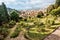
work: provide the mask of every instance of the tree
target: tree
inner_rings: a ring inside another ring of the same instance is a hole
[[[56,0],[55,5],[56,8],[60,6],[60,0]]]
[[[7,22],[9,18],[8,14],[7,9],[4,3],[3,2],[1,6],[0,4],[0,25],[3,23]]]
[[[6,4],[5,6],[4,2],[2,2],[3,11],[4,11],[6,18],[7,16],[7,21],[9,21],[9,15],[7,11]]]
[[[2,5],[0,5],[0,25],[3,25],[1,24],[9,21],[9,15],[7,11],[6,5],[2,2]]]
[[[19,14],[15,11],[14,11],[10,14],[11,20],[18,21],[19,17]]]

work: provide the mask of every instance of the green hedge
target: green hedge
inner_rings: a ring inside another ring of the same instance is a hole
[[[14,38],[18,36],[21,30],[21,27],[19,25],[15,30],[10,36],[12,38]]]
[[[51,11],[50,14],[54,15],[55,16],[60,16],[60,7],[58,7],[58,8]]]
[[[9,28],[12,28],[16,23],[16,22],[12,20],[12,21],[9,22]]]
[[[45,37],[46,37],[47,34],[35,33],[28,32],[30,33],[27,34],[29,39],[37,40],[41,40]]]

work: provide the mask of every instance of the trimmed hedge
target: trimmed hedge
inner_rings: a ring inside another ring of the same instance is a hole
[[[12,21],[9,22],[9,28],[12,28],[16,23],[16,22],[12,20]]]
[[[10,37],[13,38],[17,37],[19,34],[21,30],[21,28],[18,24],[18,26],[15,30],[11,35]]]
[[[60,7],[58,7],[58,8],[51,11],[50,14],[54,15],[55,16],[60,16]]]

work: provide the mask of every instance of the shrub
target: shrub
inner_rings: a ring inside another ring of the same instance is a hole
[[[49,27],[49,29],[56,29],[58,27]]]
[[[60,0],[56,0],[55,5],[56,5],[60,6]]]
[[[24,24],[23,27],[24,29],[25,27],[28,31],[32,26],[28,24]]]
[[[19,14],[15,11],[13,11],[10,15],[11,19],[17,22],[19,18]]]
[[[29,39],[32,40],[42,40],[45,36],[46,38],[46,34],[36,33],[29,32],[28,34],[27,34]]]
[[[56,24],[55,23],[55,21],[52,21],[52,25]]]
[[[21,30],[21,27],[19,25],[15,30],[10,36],[12,38],[14,38],[18,36]]]
[[[24,23],[19,24],[22,26],[24,26]]]
[[[21,17],[19,17],[19,19],[24,19]]]
[[[34,22],[34,23],[36,26],[38,22]]]
[[[40,26],[43,26],[45,24],[42,22],[41,21]]]
[[[2,27],[7,28],[9,28],[9,24],[3,24]]]
[[[40,30],[43,32],[48,32],[50,31],[43,28]]]
[[[17,37],[19,32],[17,31],[16,30],[13,34],[12,33],[10,37],[13,38]]]
[[[24,19],[24,21],[27,21],[27,19]]]
[[[52,25],[53,23],[53,21],[51,20],[47,20],[47,25]]]
[[[60,16],[60,7],[58,7],[58,8],[51,11],[50,14],[54,15],[55,16]]]
[[[10,31],[6,28],[0,28],[0,34],[4,36],[5,37],[10,33],[7,31]]]
[[[15,24],[16,26],[16,22],[12,20],[13,21],[11,21],[8,23],[3,24],[2,26],[5,28],[10,28],[14,27]]]
[[[54,7],[55,9],[59,7],[59,5],[55,4]]]
[[[12,20],[12,21],[9,22],[9,27],[12,28],[16,23],[16,22]]]
[[[36,16],[39,18],[42,16],[38,15]]]
[[[55,10],[54,5],[50,5],[47,9],[47,13],[51,12],[54,8]]]
[[[39,11],[37,17],[40,18],[45,15],[43,13],[41,10],[40,13]]]
[[[26,35],[29,35],[30,38],[34,38],[37,37],[37,33],[32,33],[30,32]]]

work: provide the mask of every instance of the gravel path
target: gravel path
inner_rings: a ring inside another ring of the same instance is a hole
[[[44,39],[45,40],[60,40],[60,26],[57,30]]]

